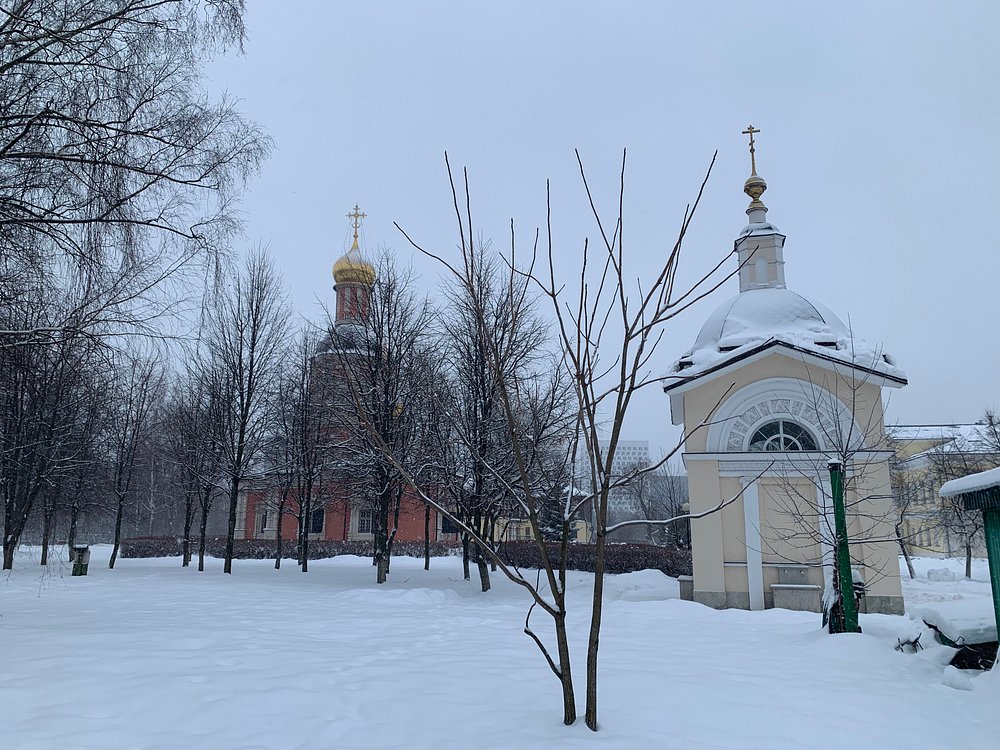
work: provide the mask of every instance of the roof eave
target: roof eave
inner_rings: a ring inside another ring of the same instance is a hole
[[[885,387],[898,388],[905,387],[908,383],[906,378],[889,375],[861,365],[854,364],[776,339],[770,339],[757,346],[742,352],[731,358],[723,360],[709,368],[686,378],[681,375],[677,375],[678,381],[663,386],[664,392],[673,395],[683,393],[693,388],[706,378],[714,379],[736,368],[736,366],[746,364],[747,360],[760,358],[769,350],[776,347],[781,347],[795,352],[826,368],[842,374],[846,371],[860,371],[871,377],[869,381]]]

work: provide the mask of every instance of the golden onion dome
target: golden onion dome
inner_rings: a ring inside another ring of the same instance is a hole
[[[338,259],[333,266],[333,277],[336,284],[355,283],[370,286],[375,282],[375,268],[364,258],[359,248],[356,237],[350,250]]]

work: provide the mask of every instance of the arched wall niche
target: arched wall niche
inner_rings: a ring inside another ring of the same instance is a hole
[[[847,405],[834,394],[819,385],[793,378],[769,378],[748,385],[735,392],[719,406],[711,417],[706,442],[706,450],[711,453],[746,452],[750,438],[760,426],[777,419],[791,420],[807,428],[817,441],[819,450],[831,453],[843,448],[846,442],[849,449],[854,450],[865,447],[864,436]]]

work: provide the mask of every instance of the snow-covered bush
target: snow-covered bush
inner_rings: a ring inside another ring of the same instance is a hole
[[[934,568],[927,571],[927,580],[934,582],[953,582],[957,580],[956,576],[949,568]]]

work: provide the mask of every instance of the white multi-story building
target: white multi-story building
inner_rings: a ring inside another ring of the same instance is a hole
[[[650,462],[649,441],[627,440],[618,440],[613,467],[615,473],[623,471],[638,464],[648,466]],[[608,448],[608,441],[601,441],[600,445],[603,452]]]

